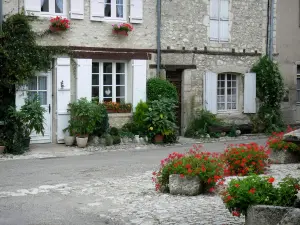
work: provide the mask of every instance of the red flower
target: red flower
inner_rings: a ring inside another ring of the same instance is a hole
[[[212,187],[209,189],[209,192],[212,192],[210,193],[214,192],[215,189]]]
[[[249,193],[253,194],[257,191],[256,190],[255,188],[251,188],[249,191]]]
[[[184,178],[184,175],[182,174],[179,175],[181,176],[179,177]]]
[[[233,216],[237,216],[238,218],[240,215],[241,214],[237,211],[233,211],[232,214]]]
[[[189,168],[188,171],[188,173],[192,173],[193,171],[193,170]]]
[[[188,163],[185,167],[185,168],[190,169],[192,166],[189,164]]]
[[[156,172],[154,172],[151,174],[155,176],[156,174]]]
[[[273,183],[275,180],[276,179],[272,177],[271,176],[268,180],[269,183]]]
[[[239,184],[235,184],[235,187],[239,188],[240,185]]]

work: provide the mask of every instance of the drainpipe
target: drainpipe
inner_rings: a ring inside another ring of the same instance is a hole
[[[272,60],[273,58],[273,43],[274,35],[273,37],[274,25],[274,6],[275,0],[271,0],[269,1],[270,7],[270,11],[269,16],[270,14],[269,24],[270,22],[269,27],[269,33],[268,38],[269,36],[268,49],[268,54],[270,59]]]
[[[156,61],[157,65],[156,72],[158,76],[160,72],[161,56],[161,0],[157,0],[157,63]]]

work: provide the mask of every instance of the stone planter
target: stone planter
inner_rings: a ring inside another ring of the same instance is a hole
[[[80,148],[85,148],[87,146],[88,138],[89,137],[76,137],[77,146]]]
[[[0,146],[0,154],[3,154],[5,149],[5,146]]]
[[[75,137],[73,136],[65,136],[64,139],[65,145],[68,146],[72,146],[73,145],[75,141]]]
[[[270,158],[272,162],[272,163],[277,164],[284,164],[299,163],[300,161],[300,154],[297,154],[292,152],[280,150],[271,150]]]
[[[255,206],[250,206],[247,211],[246,221],[245,225],[277,225],[284,217],[288,212],[293,210],[296,208],[286,207],[273,206],[263,205],[257,205]],[[289,223],[285,223],[285,224],[291,224]]]
[[[204,187],[203,189],[203,184],[201,184],[199,177],[187,177],[189,176],[181,177],[177,174],[173,174],[169,176],[169,186],[170,194],[175,195],[182,195],[193,196],[198,195],[201,193],[203,193]]]

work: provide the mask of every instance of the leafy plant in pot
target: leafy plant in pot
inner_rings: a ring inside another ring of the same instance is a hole
[[[30,139],[30,134],[35,130],[36,134],[40,134],[44,135],[44,114],[46,111],[46,109],[42,107],[39,99],[38,95],[35,95],[25,99],[25,103],[18,112],[14,107],[10,113],[14,114],[15,118],[21,121],[22,125],[19,130],[22,130],[24,137],[24,141],[23,145],[25,150],[29,150]]]
[[[74,133],[76,137],[77,146],[82,148],[86,147],[88,140],[88,136],[93,133],[94,130],[96,126],[96,119],[99,118],[95,115],[98,113],[98,105],[93,103],[93,102],[88,101],[86,98],[82,98],[77,101],[69,104],[69,108],[68,110],[70,113],[71,118],[69,122],[72,126]]]
[[[62,131],[65,133],[64,140],[66,146],[71,146],[73,145],[75,141],[74,130],[73,126],[72,121],[69,121],[69,123],[70,123],[68,127],[67,127]]]

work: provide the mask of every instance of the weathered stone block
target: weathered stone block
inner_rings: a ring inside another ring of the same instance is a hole
[[[280,150],[271,150],[270,158],[272,162],[272,163],[277,164],[282,164],[299,163],[300,161],[300,154],[297,154],[292,152]]]
[[[186,195],[191,196],[198,195],[202,192],[203,188],[200,181],[199,177],[189,177],[187,176],[183,177],[179,177],[181,176],[177,174],[173,174],[169,176],[169,184],[170,194],[177,195]]]
[[[293,210],[293,208],[287,207],[272,206],[262,205],[258,205],[254,206],[250,206],[247,211],[246,221],[245,225],[273,225],[278,224],[278,222],[282,220],[285,215],[289,210]]]
[[[300,209],[294,209],[290,210],[286,213],[281,221],[276,225],[299,225],[300,223]]]

